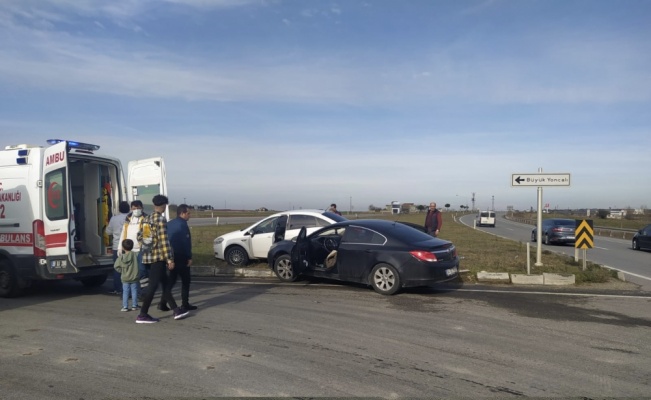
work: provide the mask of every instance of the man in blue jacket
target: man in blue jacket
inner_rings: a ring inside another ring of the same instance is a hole
[[[197,307],[189,303],[189,290],[191,278],[190,269],[192,262],[192,247],[190,230],[187,222],[190,217],[190,212],[189,207],[185,204],[180,204],[177,208],[177,217],[168,222],[167,228],[170,244],[173,250],[173,255],[175,268],[169,271],[171,285],[173,288],[179,276],[181,279],[181,293],[182,307],[188,310],[196,310]],[[168,308],[161,298],[161,302],[158,308],[164,310]]]

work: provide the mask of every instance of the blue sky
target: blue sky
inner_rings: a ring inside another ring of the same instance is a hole
[[[231,208],[323,208],[335,201],[341,210],[361,211],[393,201],[468,205],[474,192],[477,207],[529,209],[536,206],[536,188],[511,188],[512,173],[571,173],[571,186],[545,188],[543,201],[553,208],[609,208],[651,206],[651,23],[651,1],[534,0],[384,1],[182,0],[153,1],[143,0],[9,0],[0,2],[0,131],[2,145],[24,143],[44,145],[47,138],[63,138],[100,144],[103,153],[115,155],[123,161],[158,156],[165,157],[171,201]]]

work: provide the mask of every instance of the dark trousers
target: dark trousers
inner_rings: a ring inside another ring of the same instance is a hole
[[[159,282],[162,286],[162,296],[161,294],[162,301],[169,305],[171,309],[177,308],[177,304],[171,294],[171,282],[167,274],[167,263],[164,261],[159,261],[149,265],[149,285],[142,306],[140,314],[143,315],[147,314],[152,301],[159,284]]]
[[[181,294],[182,306],[189,306],[189,290],[191,279],[190,267],[188,267],[188,259],[175,258],[175,268],[168,272],[170,283],[172,289],[180,276],[181,282]],[[163,299],[161,299],[161,304],[165,305]]]
[[[113,291],[120,293],[122,293],[123,289],[121,279],[121,273],[114,270],[113,273]],[[114,266],[118,256],[118,250],[113,250],[112,257]]]

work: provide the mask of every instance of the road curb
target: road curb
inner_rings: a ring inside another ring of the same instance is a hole
[[[218,276],[223,277],[250,277],[261,278],[272,277],[274,276],[273,272],[270,268],[263,266],[239,267],[223,266],[225,267],[201,266],[193,266],[191,269],[191,275],[199,277],[214,277]]]
[[[510,277],[508,273],[496,272],[490,272],[482,271],[477,273],[477,280],[480,282],[508,283],[510,282]]]
[[[531,275],[521,274],[511,274],[511,283],[515,284],[536,285],[540,285],[544,284],[544,278],[542,274]]]
[[[564,274],[546,273],[533,275],[519,274],[511,274],[504,272],[490,272],[482,271],[477,273],[477,281],[485,283],[510,283],[516,285],[542,285],[553,286],[572,285],[576,284],[576,278],[574,274]]]
[[[545,285],[549,286],[574,285],[576,282],[574,274],[558,274],[544,273],[540,275],[512,274],[504,272],[490,272],[482,271],[476,274],[478,282],[487,283],[508,283],[516,285]],[[264,264],[258,264],[248,267],[216,266],[195,266],[191,267],[191,272],[192,276],[201,277],[224,277],[247,278],[274,278],[275,276],[272,270]]]

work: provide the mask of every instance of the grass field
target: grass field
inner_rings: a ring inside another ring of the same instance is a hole
[[[443,215],[443,228],[440,238],[454,242],[461,260],[461,268],[470,271],[461,275],[464,282],[475,282],[477,273],[482,271],[493,272],[526,273],[527,258],[526,247],[526,242],[516,242],[502,238],[467,227],[455,221],[454,216],[459,214],[446,211]],[[591,282],[595,283],[607,281],[616,276],[613,272],[588,262],[586,271],[582,271],[582,261],[575,262],[573,257],[563,256],[543,249],[542,256],[543,267],[534,267],[536,252],[534,243],[531,247],[531,274],[546,272],[575,274],[577,283]],[[214,259],[212,245],[214,239],[222,234],[247,227],[250,224],[232,225],[206,226],[192,227],[193,253],[193,264],[199,266],[225,266],[224,261]],[[408,222],[422,224],[425,214],[400,214],[399,219]],[[374,217],[384,219],[396,219],[396,216],[377,213]],[[261,219],[270,213],[260,215]],[[220,216],[235,215],[231,213]]]

